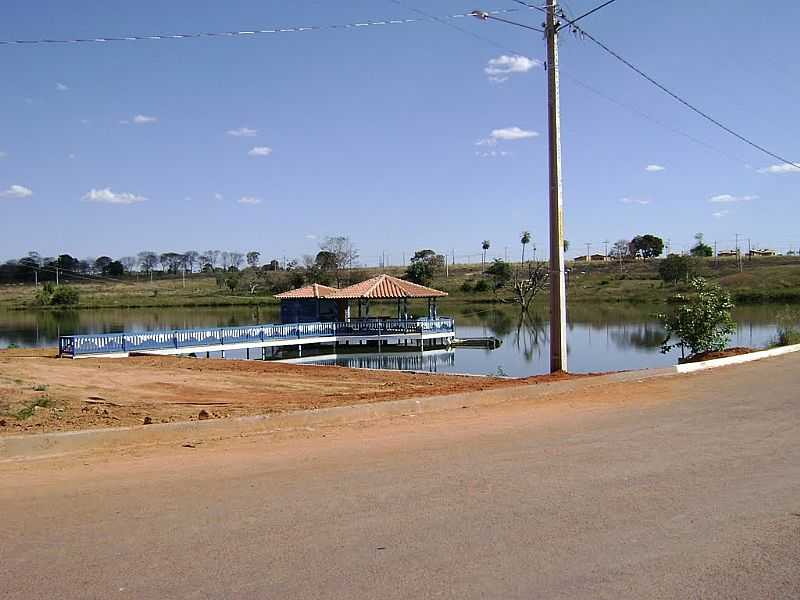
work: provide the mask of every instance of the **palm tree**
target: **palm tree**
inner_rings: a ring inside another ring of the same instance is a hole
[[[491,244],[489,240],[485,240],[482,242],[483,258],[482,256],[483,265],[485,265],[486,259],[486,250],[487,252],[490,247],[490,243]]]
[[[525,248],[527,244],[531,242],[531,235],[529,231],[523,231],[521,235],[522,253],[522,258],[521,262],[524,266],[525,258]]]

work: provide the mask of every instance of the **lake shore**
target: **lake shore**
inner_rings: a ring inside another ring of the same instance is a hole
[[[515,379],[358,370],[335,367],[302,366],[258,361],[212,360],[172,357],[135,357],[123,360],[105,359],[57,359],[55,349],[0,351],[0,436],[136,425],[188,421],[204,418],[226,418],[451,394],[533,384],[587,376],[562,374]]]

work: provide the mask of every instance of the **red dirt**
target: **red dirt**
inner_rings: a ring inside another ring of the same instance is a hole
[[[704,361],[741,355],[758,351],[751,348],[743,347],[734,347],[719,351],[699,353],[689,357],[681,362],[684,364]]]
[[[224,418],[485,390],[494,388],[535,384],[586,376],[561,373],[518,380],[509,379],[359,370],[337,367],[305,366],[255,361],[213,360],[173,357],[134,357],[126,359],[56,359],[54,350],[0,350],[0,435],[34,433],[143,424],[148,417],[151,423],[196,420],[203,409],[213,418]]]

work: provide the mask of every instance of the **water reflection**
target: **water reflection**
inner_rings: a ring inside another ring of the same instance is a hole
[[[496,351],[480,348],[458,348],[446,358],[437,358],[434,364],[420,363],[416,353],[396,357],[388,352],[383,358],[353,359],[352,366],[370,367],[378,361],[387,366],[390,359],[396,361],[390,368],[481,374],[505,373],[516,377],[548,372],[549,363],[549,324],[546,310],[523,315],[513,306],[460,305],[452,303],[441,308],[441,313],[456,317],[457,337],[498,337],[503,343]],[[0,311],[0,348],[12,343],[21,346],[55,346],[59,335],[69,334],[242,325],[278,321],[278,311],[271,307],[229,307],[223,308],[110,309],[73,311]],[[568,353],[570,370],[577,372],[630,369],[671,365],[677,363],[677,355],[662,355],[659,350],[665,334],[654,316],[662,307],[606,304],[570,306],[568,313]],[[734,315],[740,325],[731,343],[735,346],[763,347],[769,344],[776,334],[775,319],[782,306],[772,305],[738,308]]]
[[[357,354],[342,354],[338,355],[310,357],[306,359],[292,359],[283,362],[323,365],[335,365],[353,368],[372,369],[382,369],[410,371],[438,372],[443,369],[449,370],[455,366],[455,352],[446,350],[436,350],[421,352],[404,352]]]

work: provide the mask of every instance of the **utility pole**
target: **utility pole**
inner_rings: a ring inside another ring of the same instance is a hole
[[[56,284],[57,288],[59,285],[59,270],[58,266],[55,267]]]
[[[508,246],[505,246],[504,249],[504,262],[508,262]]]
[[[714,244],[714,251],[715,267],[719,268],[719,259],[717,246],[717,242],[715,239]]]
[[[547,20],[545,28],[547,43],[548,99],[549,187],[550,253],[550,372],[568,371],[566,335],[566,290],[563,239],[563,209],[561,169],[560,116],[559,81],[557,0],[546,0]]]
[[[604,245],[604,255],[607,259],[608,257],[608,244],[610,243],[609,240],[605,240],[602,242]]]
[[[752,261],[752,253],[751,240],[752,239],[748,238],[748,260],[749,262]]]
[[[587,251],[586,252],[586,258],[587,262],[591,262],[590,250],[591,244],[592,243],[587,243],[586,246]]]
[[[735,249],[738,269],[741,273],[743,271],[743,267],[741,259],[741,254],[739,246],[739,238],[741,234],[735,232]]]

